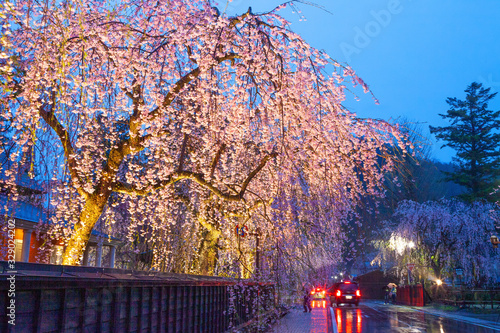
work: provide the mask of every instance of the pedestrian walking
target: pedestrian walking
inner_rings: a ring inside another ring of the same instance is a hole
[[[306,292],[303,298],[304,313],[305,312],[311,312],[312,309],[311,304],[311,298],[310,291],[309,293],[306,289]]]
[[[382,288],[384,291],[384,304],[388,304],[390,300],[390,294],[391,288],[387,285]]]
[[[396,285],[394,285],[391,291],[392,303],[395,304],[396,304],[397,289]]]

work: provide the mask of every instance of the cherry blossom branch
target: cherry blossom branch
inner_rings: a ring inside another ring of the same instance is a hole
[[[217,165],[224,150],[226,146],[223,142],[219,148],[212,162],[211,167],[210,175],[210,179],[212,179]]]
[[[246,218],[251,217],[251,212],[262,206],[265,210],[265,205],[270,203],[259,199],[254,202],[252,206],[248,207],[246,207],[244,213],[240,210],[236,209],[237,210],[231,210],[227,209],[224,213],[225,216],[230,217],[235,217]]]
[[[266,164],[271,158],[274,158],[278,156],[278,153],[274,152],[273,152],[262,159],[262,160],[256,169],[251,172],[243,183],[241,188],[240,191],[239,197],[243,197],[244,192],[246,191],[247,187],[251,181],[257,174]]]
[[[186,149],[188,138],[189,136],[185,133],[184,132],[183,144],[182,142],[181,152],[179,160],[179,163],[177,171],[180,172],[184,171],[183,170],[183,166],[185,158],[186,153]]]
[[[116,148],[112,148],[103,169],[101,178],[97,186],[101,191],[110,193],[112,190],[112,185],[115,179],[115,177],[124,158],[131,153],[144,149],[144,142],[148,140],[152,135],[147,135],[140,137],[138,133],[140,128],[140,110],[144,102],[140,85],[134,79],[132,92],[125,91],[127,96],[132,99],[134,111],[129,121],[129,138],[125,139],[118,143]]]
[[[113,191],[126,194],[146,195],[158,189],[164,188],[184,179],[189,179],[208,189],[221,199],[229,201],[240,201],[242,200],[248,186],[253,179],[266,164],[270,159],[277,156],[277,153],[271,153],[263,158],[259,164],[247,177],[242,184],[239,192],[235,195],[226,193],[204,178],[204,174],[187,171],[176,172],[167,177],[166,179],[149,188],[141,189],[129,184],[125,184],[120,182],[115,183],[113,187]]]
[[[159,116],[161,108],[165,108],[169,106],[177,96],[177,95],[185,86],[198,77],[202,72],[200,67],[197,67],[186,74],[176,82],[172,88],[167,94],[164,99],[161,106],[156,108],[150,112],[150,117],[155,118]],[[233,60],[241,57],[237,53],[229,53],[222,57],[215,57],[216,63],[217,65],[227,60]],[[209,70],[215,66],[215,64],[206,69]]]
[[[228,24],[229,29],[233,29],[237,24],[242,23],[243,19],[251,15],[253,15],[251,12],[251,7],[249,7],[248,11],[245,13],[239,16],[231,18],[230,21],[229,26]]]
[[[68,163],[68,167],[72,178],[77,188],[78,193],[84,197],[88,197],[88,193],[83,190],[81,186],[81,180],[77,173],[76,169],[77,167],[74,150],[70,139],[69,134],[62,124],[60,123],[53,110],[55,106],[56,98],[56,90],[52,88],[51,99],[51,110],[47,112],[48,103],[44,103],[38,110],[40,115],[44,120],[56,133],[62,143],[65,157]]]

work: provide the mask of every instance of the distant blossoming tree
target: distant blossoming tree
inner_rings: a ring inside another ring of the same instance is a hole
[[[391,145],[405,146],[397,128],[382,121],[358,118],[341,106],[347,84],[359,84],[368,89],[349,67],[342,66],[307,44],[301,37],[289,30],[288,23],[276,13],[280,8],[258,16],[250,11],[235,17],[227,17],[205,0],[118,1],[114,3],[98,0],[37,2],[18,0],[13,4],[18,13],[12,17],[12,48],[3,51],[20,59],[24,72],[19,95],[8,106],[17,130],[15,137],[21,150],[34,145],[45,147],[43,161],[52,161],[51,176],[54,186],[51,193],[56,211],[53,222],[64,223],[60,235],[68,237],[62,263],[71,266],[80,262],[92,230],[99,220],[107,220],[112,229],[117,208],[126,210],[126,222],[144,238],[157,235],[154,256],[169,256],[168,245],[176,236],[171,227],[188,221],[186,233],[199,235],[195,240],[178,239],[198,249],[191,259],[204,261],[196,271],[212,273],[217,248],[225,248],[220,235],[232,233],[233,227],[225,228],[230,216],[243,224],[252,213],[270,206],[275,197],[288,197],[302,185],[303,199],[315,194],[326,195],[339,208],[332,211],[332,218],[353,206],[362,195],[381,195],[379,186],[385,172],[391,169],[394,163],[387,151]],[[314,225],[314,214],[297,220],[297,224],[307,220]],[[262,218],[270,231],[274,222]],[[294,180],[295,186],[284,186]]]
[[[375,261],[394,261],[404,270],[407,263],[414,263],[418,266],[416,270],[422,272],[425,267],[431,268],[435,278],[452,277],[457,266],[463,267],[465,281],[475,285],[496,278],[495,273],[491,268],[491,263],[499,258],[489,242],[490,233],[494,230],[494,224],[500,217],[497,208],[494,204],[478,202],[468,204],[460,201],[443,199],[439,201],[430,201],[423,203],[404,201],[400,203],[391,220],[385,222],[387,239],[378,244],[381,249],[379,256]]]

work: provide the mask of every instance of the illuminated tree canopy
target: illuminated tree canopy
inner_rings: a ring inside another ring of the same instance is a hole
[[[99,219],[116,221],[119,212],[131,229],[136,230],[147,223],[146,236],[162,235],[157,241],[167,242],[173,240],[167,231],[181,219],[198,225],[205,251],[199,250],[200,257],[214,259],[214,247],[222,247],[220,238],[232,230],[231,218],[247,221],[270,232],[295,233],[299,227],[277,228],[269,212],[276,209],[279,197],[285,223],[293,223],[286,216],[296,216],[299,224],[305,221],[332,232],[332,226],[353,207],[362,195],[382,195],[379,185],[394,162],[388,153],[393,145],[405,146],[397,128],[383,121],[359,118],[342,106],[347,86],[360,85],[368,92],[368,86],[347,66],[336,63],[327,55],[313,48],[289,29],[289,25],[278,13],[282,6],[262,15],[248,12],[232,18],[220,13],[209,0],[122,1],[112,4],[105,1],[61,1],[35,2],[18,0],[13,3],[17,13],[7,16],[13,30],[9,38],[14,48],[3,50],[6,57],[18,59],[24,74],[16,89],[16,99],[10,100],[8,111],[17,130],[15,139],[19,146],[18,159],[29,146],[37,146],[38,161],[50,164],[52,205],[57,209],[53,222],[64,223],[63,234],[68,239],[63,261],[66,265],[79,264],[92,230]],[[329,219],[317,218],[318,210],[297,208],[322,203]],[[257,210],[262,214],[262,219],[250,219]],[[302,206],[288,200],[302,197]],[[198,271],[213,273],[213,268],[206,267]],[[161,256],[161,248],[156,248],[155,255]]]
[[[406,263],[413,263],[417,265],[416,271],[426,277],[429,273],[430,269],[434,278],[454,277],[455,267],[462,267],[464,271],[464,281],[473,285],[479,285],[487,281],[496,281],[495,271],[490,269],[491,264],[498,256],[488,240],[499,218],[497,207],[493,204],[479,201],[470,204],[455,200],[443,200],[420,203],[412,201],[401,201],[391,219],[384,222],[385,228],[386,240],[377,242],[381,251],[375,262],[388,262],[392,261],[404,271]]]

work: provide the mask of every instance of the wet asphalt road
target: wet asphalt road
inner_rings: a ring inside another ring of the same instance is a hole
[[[333,307],[333,315],[335,319],[338,333],[360,333],[394,332],[415,333],[419,332],[434,333],[485,333],[500,332],[500,325],[489,324],[469,318],[450,318],[433,315],[409,308],[395,305],[385,305],[381,303],[373,302],[364,302],[357,308],[346,305],[339,308]],[[315,309],[318,311],[323,309]]]

